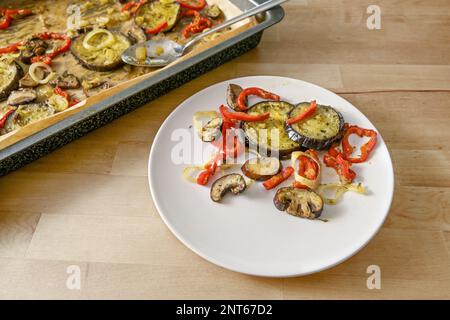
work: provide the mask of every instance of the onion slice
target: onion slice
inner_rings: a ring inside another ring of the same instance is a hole
[[[68,108],[69,106],[69,101],[64,97],[60,95],[56,94],[54,94],[49,98],[48,103],[58,112],[60,112]]]
[[[182,174],[184,179],[189,182],[196,183],[197,183],[197,177],[201,171],[205,170],[205,166],[188,166],[183,169],[183,170]],[[223,164],[217,168],[223,173],[227,170],[235,168],[241,165],[242,164]]]
[[[366,193],[366,188],[360,183],[345,184],[337,183],[331,183],[329,184],[323,184],[318,187],[316,191],[323,199],[326,204],[333,205],[337,204],[340,199],[344,193],[348,191],[352,191],[357,193],[364,194]],[[325,191],[329,189],[334,189],[334,198],[327,198],[325,195]]]
[[[306,152],[296,151],[291,154],[291,164],[294,169],[294,177],[296,181],[302,184],[307,186],[309,188],[314,190],[315,189],[319,186],[321,173],[321,166],[320,162],[308,153]],[[317,164],[318,172],[315,179],[312,180],[302,176],[298,173],[298,158],[301,156],[305,156],[311,159]]]
[[[33,80],[34,81],[39,84],[46,84],[53,78],[54,74],[54,73],[51,67],[43,62],[38,62],[31,64],[31,65],[28,72],[30,76]],[[46,69],[44,70],[48,72],[48,75],[44,78],[42,78],[37,75],[37,71],[39,68]]]
[[[218,114],[216,111],[199,111],[193,114],[193,126],[195,131],[201,136],[203,125],[202,119],[207,118],[208,120],[209,121],[220,116]]]
[[[87,34],[83,40],[83,47],[88,50],[97,50],[102,49],[108,46],[114,42],[115,38],[113,34],[109,31],[105,29],[98,28],[91,31]],[[104,32],[107,36],[103,41],[98,44],[92,46],[89,42],[93,37]]]

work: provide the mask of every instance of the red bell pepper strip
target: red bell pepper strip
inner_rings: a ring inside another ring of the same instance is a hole
[[[286,180],[293,174],[294,170],[292,167],[285,167],[281,172],[267,180],[263,183],[263,187],[264,186],[266,190],[270,190],[274,188]]]
[[[191,1],[183,0],[177,0],[177,1],[180,5],[182,7],[193,10],[199,11],[203,9],[206,5],[206,0],[198,0],[198,3],[196,3],[196,1],[189,0]]]
[[[29,9],[10,9],[0,8],[0,14],[3,15],[3,19],[0,23],[0,29],[7,29],[10,25],[13,19],[14,19],[14,15],[25,16],[32,14],[32,11]]]
[[[193,34],[198,33],[202,31],[207,28],[210,28],[212,25],[212,21],[206,17],[202,17],[200,13],[198,11],[192,10],[185,10],[182,15],[185,16],[189,16],[189,17],[193,16],[194,18],[193,22],[189,24],[182,30],[182,34],[184,38],[188,38],[191,33]]]
[[[319,169],[317,163],[312,159],[307,156],[303,155],[300,155],[297,159],[299,164],[299,168],[298,173],[299,175],[308,179],[308,180],[312,180],[316,179],[319,172]]]
[[[238,106],[240,110],[244,111],[248,109],[248,107],[246,104],[247,98],[249,95],[253,95],[258,96],[264,99],[268,99],[276,101],[280,101],[280,96],[256,87],[250,87],[243,90],[242,91],[239,95],[237,99],[237,106]]]
[[[132,1],[128,2],[122,6],[121,10],[120,10],[122,13],[128,11],[132,14],[136,13],[139,8],[148,1],[144,0],[140,0],[138,1]]]
[[[340,178],[341,182],[346,184],[349,183],[353,182],[356,176],[356,173],[352,170],[350,169],[351,163],[350,163],[346,160],[343,158],[342,154],[338,153],[337,157],[333,157],[328,154],[325,154],[323,158],[323,163],[324,161],[325,165],[334,169],[335,169]]]
[[[145,33],[154,35],[160,33],[162,31],[166,28],[167,28],[168,24],[166,21],[163,22],[153,28],[149,28],[144,31],[147,32]]]
[[[305,119],[313,115],[315,112],[317,108],[317,104],[315,100],[313,100],[310,105],[307,109],[297,116],[293,118],[287,119],[286,122],[289,125],[296,123]]]
[[[71,99],[70,95],[65,91],[63,90],[59,87],[55,87],[54,91],[55,93],[56,94],[61,96],[67,100],[68,102],[68,106],[69,108],[75,105],[81,101],[77,99]]]
[[[59,87],[55,87],[54,91],[55,93],[56,94],[61,96],[68,100],[69,100],[69,94],[63,90]]]
[[[21,41],[16,43],[10,44],[10,45],[6,47],[0,48],[0,54],[14,53],[15,52],[19,50],[19,47],[24,45],[24,41]]]
[[[220,164],[224,162],[227,156],[231,156],[235,158],[241,153],[244,149],[242,145],[239,141],[237,137],[234,137],[234,142],[232,148],[228,148],[227,149],[225,139],[219,147],[219,151],[216,154],[211,161],[210,161],[204,166],[204,170],[199,174],[196,180],[197,184],[202,185],[206,185],[208,182],[210,177],[214,175],[216,171]]]
[[[9,115],[14,112],[14,109],[11,109],[7,111],[0,119],[0,128],[1,130],[4,126]]]
[[[213,159],[206,164],[203,171],[198,175],[196,182],[200,185],[206,185],[208,182],[210,177],[214,175],[220,163],[224,163],[227,157],[237,158],[237,156],[245,150],[244,146],[240,142],[237,136],[233,136],[233,144],[232,148],[228,147],[227,139],[228,141],[227,131],[236,125],[230,120],[223,117],[222,134],[222,139],[212,142],[218,149],[217,153],[214,155]]]
[[[81,101],[77,99],[72,99],[74,100],[69,101],[69,106],[68,106],[69,108],[79,103]]]
[[[338,144],[334,144],[329,148],[328,153],[331,157],[332,157],[336,158],[337,156],[337,155],[341,154],[343,157],[343,155],[338,149],[337,151]]]
[[[361,128],[355,125],[351,125],[353,126],[348,126],[344,133],[342,141],[342,146],[344,158],[348,161],[352,163],[360,163],[364,162],[368,159],[369,155],[374,148],[376,144],[377,140],[377,134],[374,130]],[[361,150],[361,155],[358,157],[351,157],[354,150],[354,147],[350,144],[349,139],[349,135],[355,134],[361,137],[370,137],[369,141],[361,147],[360,152]]]
[[[292,187],[298,189],[310,189],[309,187],[297,181],[295,181],[292,183]]]
[[[230,120],[246,121],[250,122],[254,122],[267,120],[270,116],[270,113],[268,112],[265,113],[260,115],[253,115],[242,112],[232,112],[227,109],[228,108],[223,105],[221,105],[220,110],[221,114],[226,118]]]
[[[47,64],[51,64],[52,61],[56,56],[69,50],[71,45],[71,38],[63,34],[52,32],[45,32],[36,35],[39,39],[44,40],[64,40],[64,42],[62,46],[56,49],[52,52],[45,55],[40,56],[36,56],[31,59],[32,63],[38,62],[41,61]]]
[[[4,15],[2,20],[0,22],[0,28],[1,30],[6,29],[10,26],[12,20],[13,20],[11,16],[9,15]]]
[[[126,11],[128,11],[136,4],[132,1],[128,2],[122,6],[121,10],[120,10],[122,13]]]

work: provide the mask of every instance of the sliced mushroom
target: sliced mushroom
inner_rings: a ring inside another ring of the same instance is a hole
[[[19,86],[22,88],[33,88],[38,86],[39,84],[39,83],[32,79],[32,78],[29,73],[26,73],[24,77],[21,78],[19,82]]]
[[[214,182],[211,188],[210,195],[211,199],[216,202],[220,202],[225,194],[229,191],[233,194],[236,195],[243,192],[246,188],[246,183],[242,175],[234,173],[235,174],[229,174],[224,176],[220,178]]]
[[[145,33],[142,28],[137,25],[134,21],[135,20],[131,20],[127,22],[126,22],[121,26],[120,31],[121,32],[126,35],[133,40],[134,43],[144,42],[148,39]]]
[[[226,94],[227,99],[227,103],[229,107],[233,109],[233,110],[240,111],[240,110],[237,105],[236,101],[240,93],[242,92],[243,88],[238,85],[234,84],[229,84],[227,90],[227,96]]]
[[[206,125],[202,127],[200,135],[202,141],[207,142],[211,142],[217,139],[221,133],[221,128],[223,123],[223,119],[219,117],[210,120]]]
[[[217,4],[212,4],[214,5],[207,6],[205,9],[205,14],[210,18],[215,19],[219,18],[222,14],[222,10],[220,8]]]
[[[241,168],[244,175],[251,179],[259,181],[264,181],[275,175],[280,172],[282,167],[281,163],[279,159],[274,157],[257,157],[259,158],[254,158],[247,160]]]
[[[322,198],[318,194],[311,190],[302,189],[298,189],[291,187],[285,187],[279,189],[276,193],[273,200],[276,208],[281,211],[284,211],[291,215],[298,217],[310,219],[315,219],[320,217],[323,207],[323,202]]]
[[[62,89],[76,89],[80,87],[80,82],[78,78],[76,76],[65,71],[64,73],[51,81],[50,84],[54,86],[59,87]]]
[[[33,101],[37,98],[37,94],[34,89],[26,88],[25,89],[21,89],[11,92],[11,93],[7,101],[8,105],[15,106],[26,104],[27,104]]]
[[[19,57],[21,61],[27,64],[31,64],[31,58],[35,57],[36,56],[41,56],[45,54],[47,49],[48,49],[48,44],[44,41],[38,38],[32,38],[26,42],[24,46],[24,50],[21,51],[20,57]]]

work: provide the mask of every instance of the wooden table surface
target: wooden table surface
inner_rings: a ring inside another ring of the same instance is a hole
[[[285,5],[286,17],[282,22],[266,32],[258,48],[201,77],[96,131],[13,173],[0,179],[0,298],[247,298],[288,299],[343,298],[450,298],[450,149],[447,143],[450,138],[450,3],[446,0],[417,1],[409,0],[376,0],[382,11],[382,30],[368,30],[366,23],[368,2],[353,0],[292,0]],[[266,74],[292,77],[312,82],[339,93],[367,115],[384,136],[393,158],[396,178],[394,202],[384,226],[369,245],[349,260],[331,269],[306,277],[278,279],[252,277],[225,270],[204,260],[182,245],[165,226],[155,209],[149,194],[146,172],[149,149],[159,127],[168,114],[181,102],[194,93],[217,82],[235,77]],[[369,290],[366,285],[368,265],[378,265],[381,269],[381,289]],[[79,266],[81,273],[81,290],[67,288],[67,266]]]

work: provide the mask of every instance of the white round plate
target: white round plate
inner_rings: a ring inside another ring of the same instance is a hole
[[[346,100],[323,88],[300,80],[270,76],[254,76],[234,79],[213,85],[193,95],[174,110],[160,128],[154,140],[149,159],[149,181],[152,197],[161,217],[169,228],[182,243],[202,257],[215,264],[242,273],[261,276],[280,277],[304,275],[324,270],[346,260],[366,245],[382,225],[389,210],[393,196],[394,180],[392,163],[386,146],[380,134],[377,145],[368,162],[351,166],[357,173],[357,181],[362,183],[368,188],[368,194],[363,195],[347,191],[338,205],[325,207],[322,215],[328,222],[298,218],[277,210],[272,203],[275,190],[266,191],[260,183],[255,183],[242,194],[235,196],[227,194],[222,204],[211,201],[209,193],[211,182],[205,187],[188,182],[181,177],[183,168],[194,163],[201,164],[202,159],[182,164],[176,156],[180,153],[180,136],[186,137],[186,131],[193,144],[191,150],[184,150],[185,158],[198,158],[198,146],[203,144],[192,129],[192,116],[196,111],[213,110],[226,103],[226,91],[228,83],[235,83],[245,87],[260,87],[280,95],[284,101],[294,103],[315,100],[320,104],[331,105],[342,113],[346,122],[366,128],[374,128],[371,122],[355,107]],[[325,181],[337,180],[336,173],[328,168],[323,168]],[[258,99],[251,99],[250,103],[254,103]]]

